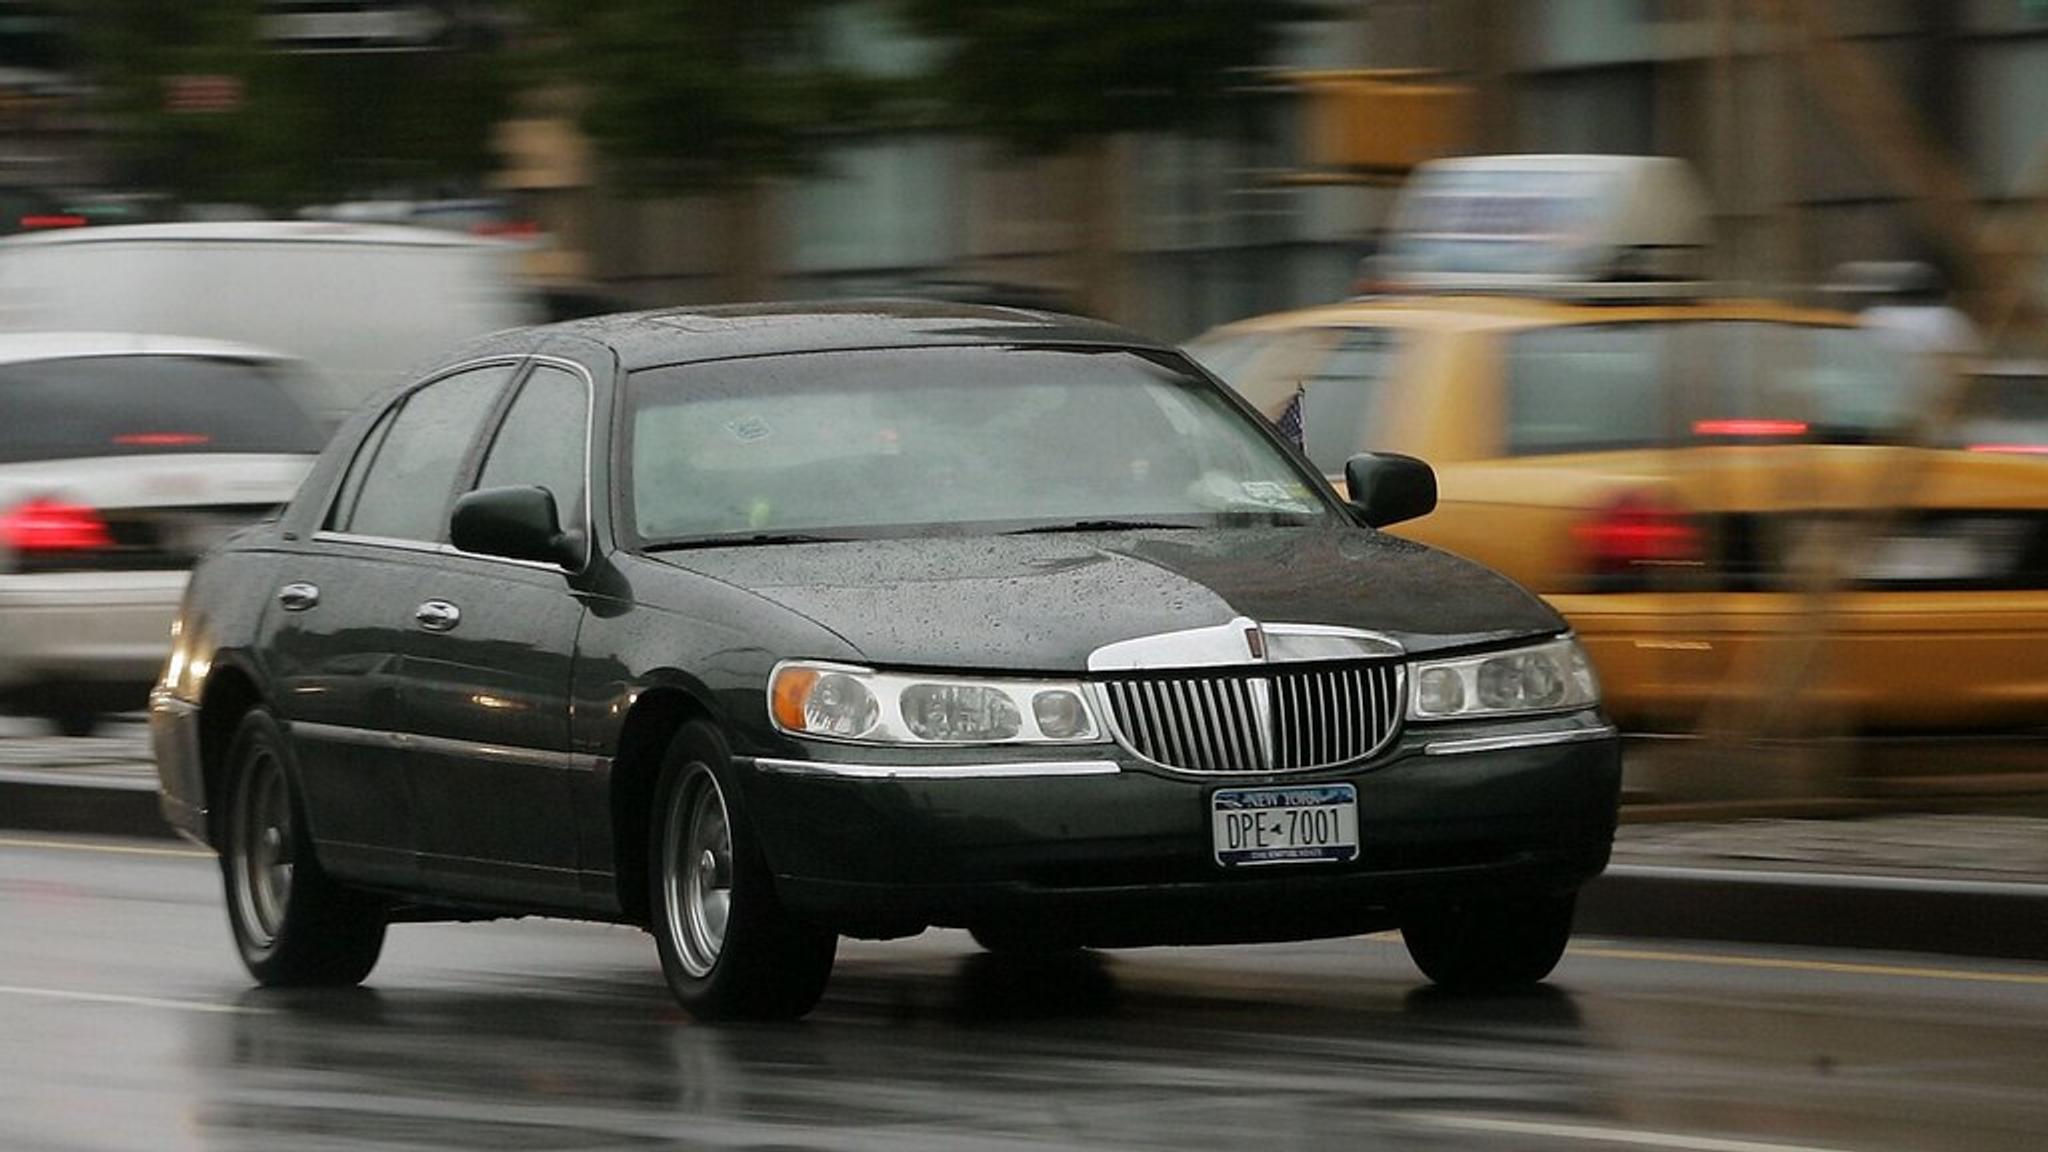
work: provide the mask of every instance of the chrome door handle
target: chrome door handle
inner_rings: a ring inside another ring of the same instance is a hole
[[[295,612],[303,611],[317,606],[320,600],[320,590],[316,585],[304,582],[293,582],[282,587],[277,594],[278,601],[286,611]]]
[[[439,600],[431,600],[422,604],[416,609],[415,618],[421,627],[434,631],[445,632],[451,630],[459,624],[461,617],[460,610],[453,604]]]

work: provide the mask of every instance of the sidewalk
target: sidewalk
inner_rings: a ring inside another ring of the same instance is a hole
[[[1582,895],[1579,930],[1588,935],[1784,944],[1942,953],[2048,961],[2048,816],[1894,814],[1835,819],[1756,819],[1709,823],[1625,823],[1618,833],[1612,866]],[[118,720],[103,734],[83,739],[58,739],[29,724],[0,718],[0,829],[169,837],[158,813],[146,731],[138,721]]]

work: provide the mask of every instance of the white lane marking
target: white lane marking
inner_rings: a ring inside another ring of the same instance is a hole
[[[72,1002],[221,1014],[266,1014],[271,1010],[264,1008],[227,1004],[55,989],[0,985],[0,995],[45,999]]]
[[[111,844],[54,840],[0,837],[0,848],[21,848],[143,856],[199,858],[212,859],[213,853],[194,849],[163,848],[121,844]]]
[[[1964,880],[1937,877],[1715,867],[1628,864],[1614,864],[1606,872],[1620,879],[1659,879],[1681,881],[1887,891],[1907,890],[1940,894],[2040,897],[2048,886],[2038,881]]]
[[[1636,962],[1667,963],[1960,982],[2032,985],[2048,985],[2048,974],[2021,973],[1839,961],[1812,960],[1784,957],[1639,949],[1573,944],[1570,949],[1572,955]]]
[[[1842,1149],[1629,1129],[1466,1116],[1424,1114],[1403,1117],[1423,1126],[1462,1131],[1551,1138],[1689,1152],[1847,1152]]]

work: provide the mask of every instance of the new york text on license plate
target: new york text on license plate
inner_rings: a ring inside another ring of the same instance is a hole
[[[1356,788],[1347,782],[1337,784],[1219,790],[1212,795],[1212,836],[1215,859],[1220,865],[1229,866],[1296,862],[1351,861],[1359,855]]]

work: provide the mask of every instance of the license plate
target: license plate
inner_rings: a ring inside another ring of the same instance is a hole
[[[1295,862],[1342,862],[1356,859],[1359,853],[1356,790],[1352,784],[1340,784],[1219,790],[1212,795],[1212,840],[1216,862],[1226,867]]]

